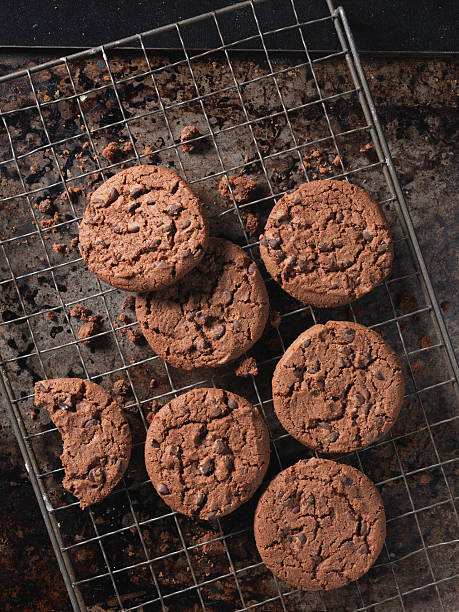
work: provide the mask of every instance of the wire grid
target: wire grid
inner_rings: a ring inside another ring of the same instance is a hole
[[[454,536],[431,543],[423,523],[424,513],[450,511],[458,526],[450,470],[456,458],[446,457],[436,438],[439,428],[454,426],[456,415],[440,418],[429,411],[429,397],[457,392],[457,368],[449,339],[438,308],[343,10],[318,1],[318,18],[302,20],[304,2],[292,0],[286,9],[286,22],[277,31],[263,32],[263,2],[248,2],[4,77],[0,81],[10,85],[24,80],[20,90],[27,104],[0,109],[9,152],[0,167],[21,186],[19,192],[2,198],[3,207],[23,201],[22,215],[29,220],[1,242],[5,273],[1,289],[12,291],[21,313],[0,323],[3,379],[9,412],[75,611],[94,603],[122,610],[212,610],[228,603],[228,609],[300,610],[408,610],[414,598],[431,592],[435,609],[448,609],[444,588],[458,577],[454,572],[442,575],[438,554],[458,543]],[[19,393],[14,380],[14,367],[26,364],[42,373],[36,379],[55,375],[56,361],[68,350],[83,377],[108,384],[118,375],[126,376],[133,396],[125,409],[137,411],[137,426],[134,430],[134,452],[142,451],[151,400],[163,402],[195,386],[224,386],[249,397],[265,416],[270,432],[273,452],[269,476],[309,453],[282,431],[272,412],[272,399],[266,388],[273,368],[293,337],[308,325],[337,317],[363,322],[385,333],[403,359],[407,381],[407,404],[416,403],[418,420],[364,451],[338,458],[370,474],[383,494],[392,488],[400,490],[400,507],[388,508],[388,531],[415,540],[399,551],[390,536],[368,579],[362,579],[336,593],[305,594],[288,586],[269,574],[255,553],[244,556],[239,547],[254,548],[251,533],[252,504],[209,527],[188,521],[168,509],[150,491],[151,485],[139,465],[103,503],[83,513],[59,484],[63,470],[46,451],[56,437],[56,429],[49,423],[36,433],[24,409],[33,401],[32,386]],[[364,299],[344,309],[321,311],[296,303],[284,294],[273,300],[276,284],[266,278],[272,303],[279,304],[282,324],[274,329],[275,354],[255,346],[259,375],[250,377],[250,386],[237,379],[231,370],[185,377],[143,348],[130,359],[120,335],[138,324],[115,321],[112,299],[121,293],[94,279],[81,278],[82,294],[66,300],[60,277],[73,267],[81,274],[84,267],[79,256],[58,262],[46,245],[51,233],[69,231],[82,216],[70,188],[79,181],[104,180],[127,164],[148,162],[154,154],[166,159],[198,190],[205,183],[245,170],[258,172],[266,190],[255,202],[237,203],[228,180],[232,203],[213,210],[213,222],[229,224],[236,219],[239,242],[257,259],[259,242],[246,233],[246,213],[256,207],[269,206],[285,192],[273,178],[272,167],[291,155],[297,162],[303,181],[315,178],[305,155],[313,147],[327,147],[336,160],[334,173],[326,177],[357,181],[366,173],[386,185],[387,193],[379,202],[394,215],[396,250],[413,263],[380,286],[372,295],[386,305],[385,317],[370,314],[377,309]],[[44,187],[31,188],[24,165],[45,154],[57,171],[46,178],[47,193],[59,188],[66,195],[68,218],[44,229],[33,203]],[[98,365],[76,333],[69,314],[73,305],[98,303],[108,326],[93,338],[110,344],[114,357]],[[172,117],[186,115],[189,104],[196,104],[206,133],[195,142],[210,142],[213,162],[195,170],[181,150]],[[146,38],[174,29],[184,56],[158,68],[147,51]],[[275,33],[288,30],[300,38],[304,51],[301,61],[279,68],[270,47]],[[242,44],[257,41],[267,73],[242,80],[231,52]],[[135,42],[144,61],[144,70],[119,78],[107,53],[124,42]],[[307,28],[333,26],[343,49],[339,52],[313,59],[307,45]],[[124,88],[142,77],[149,79],[157,100],[157,108],[127,113]],[[347,96],[357,96],[365,121],[359,126],[337,131],[330,105]],[[71,103],[81,119],[81,130],[55,139],[48,120],[55,104]],[[108,131],[122,132],[132,151],[118,163],[103,164],[96,139]],[[216,51],[222,56],[230,78],[226,86],[206,91],[196,62],[211,59]],[[59,151],[84,138],[95,165],[75,175],[63,166]],[[187,26],[213,26],[221,43],[218,49],[192,55],[187,50]],[[325,93],[319,73],[322,64],[346,60],[352,86]],[[224,127],[216,126],[208,105],[210,97],[232,94],[239,104],[241,115]],[[134,121],[162,118],[165,136],[158,147],[140,153],[138,131],[134,133]],[[65,70],[67,93],[57,99],[43,100],[36,77],[55,66]],[[35,115],[41,140],[30,151],[19,148],[13,123],[17,113]],[[347,166],[342,144],[355,135],[372,140],[377,159]],[[85,106],[88,96],[102,96],[109,90],[119,114],[103,126],[97,126]],[[35,322],[48,313],[60,313],[71,340],[49,346]],[[299,105],[284,84],[292,70],[307,70],[316,95]],[[171,103],[164,95],[163,70],[187,67],[189,89]],[[36,240],[44,257],[37,269],[29,272],[29,264],[18,273],[15,248],[23,242]],[[281,122],[289,144],[271,153],[261,144],[260,129],[268,121]],[[230,164],[224,141],[244,128],[253,159]],[[44,302],[31,314],[27,287],[45,275],[57,300],[54,306]],[[318,110],[328,133],[315,138],[303,137],[296,122],[296,114]],[[97,54],[102,79],[81,90],[72,63],[90,59]],[[254,109],[247,96],[249,86],[262,88],[268,80],[278,101],[277,110]],[[227,39],[227,24],[239,12],[253,21],[255,33],[243,41]],[[147,395],[140,388],[138,369],[153,366],[161,368],[165,387]],[[434,352],[441,362],[439,378],[420,383],[418,362]],[[420,497],[416,478],[429,478],[434,471],[443,494]],[[394,287],[410,287],[424,299],[401,311]],[[428,460],[408,461],[406,442],[422,435]],[[6,332],[24,329],[31,342],[23,349],[8,350]],[[436,338],[427,347],[413,346],[413,333],[430,333]],[[83,571],[77,557],[81,549],[91,550],[91,563]],[[176,584],[164,581],[164,567],[181,574]],[[136,592],[139,571],[152,587]],[[111,519],[119,504],[123,507],[122,523]],[[389,455],[392,468],[374,466]],[[158,532],[172,539],[163,549]],[[215,547],[220,558],[216,568],[211,569]],[[85,535],[77,533],[83,517]],[[121,560],[113,551],[124,548]],[[415,566],[424,568],[417,576]]]

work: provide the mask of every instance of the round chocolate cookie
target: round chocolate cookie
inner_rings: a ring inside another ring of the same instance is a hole
[[[131,436],[129,426],[120,407],[102,387],[89,381],[76,378],[60,378],[40,381],[35,386],[35,405],[46,409],[62,436],[63,448],[61,458],[65,473],[62,485],[79,499],[82,509],[102,500],[110,493],[125,473],[129,462],[131,451]]]
[[[145,447],[146,467],[151,480],[158,493],[172,509],[189,516],[204,519],[213,519],[229,514],[249,499],[260,485],[268,467],[270,451],[268,430],[258,411],[245,399],[228,391],[210,388],[198,388],[181,395],[160,409],[153,419],[148,431]]]
[[[325,325],[317,324],[303,332],[291,345],[277,364],[272,381],[274,409],[281,423],[290,434],[302,443],[320,452],[328,453],[349,452],[363,448],[387,433],[397,418],[403,402],[404,382],[400,362],[393,350],[378,333],[361,325],[344,321],[328,321]]]
[[[279,473],[270,484],[261,497],[255,512],[254,531],[257,548],[265,564],[277,577],[291,585],[307,591],[329,590],[341,587],[359,578],[368,571],[380,553],[385,539],[385,515],[382,500],[374,484],[362,473],[355,468],[328,460],[314,458],[301,461]]]
[[[257,266],[240,247],[226,240],[211,237],[206,254],[200,264],[182,280],[167,289],[146,295],[136,296],[136,314],[144,335],[153,350],[174,367],[189,370],[194,368],[220,366],[236,359],[254,345],[263,332],[269,313],[269,301],[265,285]]]
[[[190,187],[173,171],[158,166],[145,165],[127,168],[108,180],[92,194],[79,229],[79,244],[81,253],[91,271],[103,281],[123,290],[141,292],[158,289],[171,285],[197,265],[203,256],[207,244],[208,234],[207,222],[203,216],[199,200]]]
[[[268,271],[284,290],[302,302],[319,307],[334,307],[352,302],[368,292],[388,275],[393,257],[393,247],[388,225],[380,207],[365,190],[344,181],[330,180],[320,180],[303,184],[292,192],[285,195],[276,203],[267,220],[264,236],[260,237],[260,252]]]

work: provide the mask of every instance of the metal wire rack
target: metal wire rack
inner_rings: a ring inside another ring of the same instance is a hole
[[[452,557],[458,539],[454,489],[454,443],[448,438],[456,419],[458,369],[344,11],[330,2],[290,0],[278,29],[265,32],[263,19],[270,2],[253,0],[0,77],[2,219],[1,253],[2,321],[0,325],[2,384],[6,404],[74,609],[159,610],[453,610],[456,572]],[[193,386],[215,384],[243,394],[261,410],[271,431],[272,457],[268,480],[279,470],[310,453],[285,434],[273,414],[270,386],[271,374],[280,355],[297,334],[311,324],[333,318],[351,318],[381,331],[402,357],[407,383],[406,405],[391,435],[366,450],[339,458],[360,468],[374,480],[384,498],[388,517],[388,535],[383,553],[366,577],[334,593],[302,593],[275,579],[259,560],[251,533],[254,500],[231,516],[210,525],[191,521],[169,510],[155,494],[142,465],[143,444],[152,402],[162,403]],[[124,295],[90,276],[71,241],[85,205],[79,187],[93,188],[124,166],[151,161],[174,167],[193,185],[205,203],[215,233],[225,233],[258,258],[257,238],[250,234],[248,216],[265,219],[274,201],[295,183],[323,176],[348,180],[367,187],[385,208],[395,240],[396,258],[392,277],[365,298],[345,308],[319,311],[294,301],[267,278],[272,308],[279,313],[280,325],[271,326],[251,353],[257,361],[258,374],[242,381],[231,369],[185,374],[169,366],[147,348],[129,343],[125,334],[138,323],[119,316]],[[121,376],[129,383],[131,395],[127,405],[135,442],[132,463],[121,485],[101,504],[82,512],[74,498],[62,488],[58,433],[46,416],[33,411],[33,382],[62,375],[87,377],[109,388]],[[221,178],[241,171],[257,178],[260,186],[258,199],[244,204],[219,200],[217,185]],[[101,312],[105,326],[93,339],[92,349],[79,339],[70,311],[77,303]],[[342,48],[338,53],[313,55],[307,47],[310,28],[333,31]],[[213,51],[191,52],[187,41],[194,28],[212,28],[220,43]],[[185,155],[179,142],[180,129],[189,122],[199,126],[203,151],[198,155]],[[303,53],[286,57],[275,55],[276,35],[287,30],[302,43]],[[150,53],[149,47],[161,48],[161,34],[174,31],[180,53],[172,58]],[[46,199],[57,201],[60,195],[59,214],[46,224],[37,204]],[[239,18],[249,23],[254,33],[243,40],[233,40],[231,22]],[[106,161],[102,150],[112,140],[124,143],[116,160]],[[139,53],[127,63],[115,54],[121,44],[135,45]],[[257,59],[241,60],[237,53],[248,44],[259,49]],[[54,237],[69,247],[66,254],[57,254],[50,244]]]

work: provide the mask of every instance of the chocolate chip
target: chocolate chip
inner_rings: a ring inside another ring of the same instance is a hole
[[[175,456],[179,456],[180,452],[180,450],[178,446],[172,445],[170,445],[166,447],[166,450],[171,454]]]
[[[339,436],[338,432],[336,430],[332,430],[327,434],[326,439],[329,442],[333,442],[337,440]]]
[[[336,283],[335,283],[328,285],[329,290],[337,290],[339,287],[340,286]]]
[[[181,228],[182,229],[187,229],[191,224],[191,220],[189,219],[187,219],[182,223]]]
[[[382,243],[383,244],[378,245],[377,250],[378,253],[381,254],[385,253],[387,251],[387,247],[386,245]]]
[[[257,267],[255,263],[253,262],[252,261],[249,265],[248,270],[248,274],[251,275],[255,274]]]
[[[194,258],[198,258],[202,255],[203,249],[201,247],[197,247],[199,248],[194,252],[193,256]]]
[[[212,334],[214,338],[219,339],[225,334],[225,327],[222,325],[216,325],[212,330]]]
[[[95,419],[90,419],[84,423],[84,428],[88,428],[96,426],[98,423],[99,422]]]
[[[171,223],[169,223],[164,225],[163,230],[166,233],[171,233],[173,230],[173,224]]]
[[[182,210],[182,206],[181,206],[177,204],[172,204],[169,208],[168,210],[169,214],[175,215],[176,214]]]
[[[275,249],[279,248],[280,244],[280,238],[278,237],[276,238],[272,238],[268,239],[268,243],[271,248]]]
[[[100,469],[96,468],[92,468],[89,472],[88,475],[88,479],[92,482],[96,482],[97,480],[98,470]]]
[[[144,199],[144,203],[147,205],[153,205],[157,202],[156,201],[153,197],[154,196],[149,195]]]
[[[334,247],[339,248],[343,246],[343,242],[342,240],[338,238],[334,238],[332,242]]]
[[[37,386],[38,386],[38,387],[41,391],[46,393],[48,392],[48,388],[44,386],[40,381]]]
[[[211,410],[209,414],[210,417],[213,418],[217,418],[222,415],[222,410],[220,406],[217,406]]]
[[[376,367],[375,370],[375,375],[378,380],[385,380],[385,378],[384,374],[380,368]]]
[[[93,204],[97,206],[102,206],[104,207],[108,205],[108,203],[103,199],[99,197],[98,198],[94,198],[92,201]]]
[[[233,329],[236,331],[240,331],[242,329],[242,325],[240,321],[236,320],[233,323]]]
[[[232,410],[234,410],[238,408],[238,403],[232,398],[228,398],[228,403],[227,401],[228,407]]]
[[[158,269],[162,269],[166,267],[166,265],[164,261],[159,261],[158,263],[157,261],[155,268]]]
[[[221,454],[228,452],[228,448],[224,441],[220,439],[219,439],[215,441],[214,446],[216,453]]]
[[[133,212],[134,211],[140,206],[140,202],[132,202],[126,207],[126,211],[129,213]]]
[[[361,554],[368,554],[369,550],[367,545],[368,544],[364,543],[358,548],[358,552]]]
[[[302,344],[303,348],[305,348],[309,347],[311,343],[311,339],[309,338],[305,338]]]
[[[199,492],[196,497],[195,502],[198,507],[202,506],[205,502],[206,500],[206,496],[204,493],[200,492]]]
[[[213,463],[211,460],[207,460],[202,464],[201,464],[199,469],[201,474],[205,476],[206,476],[210,475],[213,471]]]
[[[151,249],[155,249],[161,244],[161,240],[159,239],[155,239],[151,241],[150,246]]]
[[[137,184],[134,184],[130,189],[129,194],[132,198],[136,198],[140,195],[141,195],[144,190],[144,189],[141,185]]]
[[[175,194],[177,191],[179,186],[179,182],[177,179],[170,187],[170,192],[171,194]]]
[[[325,270],[330,271],[334,270],[336,267],[335,261],[332,259],[324,261],[322,265]],[[336,289],[338,286],[339,285],[336,285]]]
[[[128,233],[135,233],[139,232],[140,228],[140,226],[136,223],[128,223],[127,228]]]
[[[344,217],[343,213],[340,211],[338,211],[335,216],[336,221],[340,222],[343,221]]]
[[[342,335],[343,339],[348,342],[350,342],[354,340],[355,336],[355,330],[351,328],[347,328],[343,331]]]
[[[369,231],[365,230],[362,233],[363,238],[367,241],[370,242],[373,240],[373,236]]]
[[[105,197],[105,204],[106,206],[111,203],[115,201],[119,196],[119,191],[115,188],[113,186]]]
[[[295,539],[296,540],[302,545],[304,545],[306,541],[306,538],[304,534],[303,533],[299,533],[294,535]]]
[[[363,536],[367,535],[369,533],[369,529],[368,524],[364,521],[363,520],[360,526],[359,533],[359,534]]]
[[[191,256],[191,252],[188,250],[179,255],[179,256],[181,259],[185,259]]]
[[[260,244],[265,247],[269,246],[268,245],[267,241],[264,235],[260,238]]]
[[[121,230],[120,230],[119,226],[115,225],[113,229],[114,233],[117,234],[121,234]]]
[[[319,241],[318,246],[320,252],[325,252],[329,250],[328,244],[324,242],[320,242]]]
[[[317,373],[320,369],[320,364],[318,360],[316,359],[314,359],[308,366],[308,372],[312,374]]]
[[[360,405],[364,404],[365,400],[362,394],[358,392],[356,392],[354,396],[355,399],[358,404]]]
[[[59,402],[58,404],[58,408],[62,410],[71,410],[71,406],[63,402]]]
[[[170,494],[170,490],[169,489],[165,484],[161,483],[158,488],[158,490],[159,494],[163,495],[167,495]]]
[[[341,481],[344,487],[347,488],[348,488],[353,485],[353,483],[352,479],[348,476],[345,476],[341,478]]]
[[[222,295],[224,307],[230,305],[233,299],[233,296],[231,292],[229,291],[224,291]]]
[[[293,204],[297,204],[301,203],[302,199],[299,193],[295,193],[291,198],[290,200],[292,203]]]
[[[304,500],[305,503],[309,505],[310,505],[314,504],[315,500],[315,499],[312,493],[310,493]]]
[[[210,511],[207,515],[207,519],[210,520],[214,519],[216,517],[217,513],[217,511]]]
[[[151,441],[151,446],[154,448],[159,448],[160,446],[159,442],[153,439]]]

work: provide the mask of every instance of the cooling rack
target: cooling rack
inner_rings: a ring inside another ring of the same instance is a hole
[[[454,488],[457,364],[343,9],[321,1],[290,0],[277,30],[268,30],[263,24],[270,2],[253,0],[0,77],[1,273],[0,354],[5,402],[74,610],[117,610],[451,610],[456,608],[454,548],[458,540]],[[390,435],[365,450],[336,458],[360,468],[377,484],[386,505],[388,533],[382,554],[368,574],[355,583],[332,593],[302,593],[277,580],[263,565],[255,549],[251,528],[255,499],[230,516],[214,523],[192,521],[169,510],[156,495],[143,467],[143,443],[150,418],[157,406],[194,386],[217,385],[244,395],[263,413],[271,434],[272,459],[267,478],[311,453],[286,434],[274,416],[270,385],[272,371],[285,348],[307,326],[333,318],[350,319],[379,330],[401,356],[407,383],[405,407]],[[132,312],[122,306],[125,295],[92,277],[81,259],[74,240],[85,203],[84,195],[121,168],[140,163],[157,163],[175,168],[199,192],[215,233],[231,237],[259,261],[257,225],[261,228],[276,199],[297,183],[318,178],[341,178],[367,188],[383,207],[395,238],[395,261],[392,276],[364,298],[345,308],[320,310],[298,304],[265,275],[272,307],[271,325],[251,352],[258,373],[240,379],[232,368],[184,373],[167,365],[132,333],[138,327]],[[83,512],[61,485],[60,438],[49,418],[33,407],[33,385],[38,379],[79,375],[111,388],[122,378],[129,389],[125,404],[134,438],[133,459],[124,480],[106,500]],[[217,193],[220,179],[241,174],[257,179],[258,197],[246,203],[225,200]],[[79,324],[71,312],[77,304],[100,314],[103,324],[91,341],[78,337]],[[308,32],[334,34],[342,50],[332,54],[308,52]],[[211,28],[221,44],[210,52],[191,51],[188,43],[195,28]],[[199,154],[183,153],[179,132],[188,123],[199,127]],[[277,35],[288,31],[304,52],[285,56],[274,52]],[[181,52],[165,55],[146,50],[160,47],[163,33],[174,34]],[[243,18],[253,33],[242,41],[233,39],[231,22]],[[139,51],[128,60],[116,52],[122,44],[135,45]],[[42,215],[41,202],[50,201],[56,216]],[[259,51],[242,60],[240,52],[247,44]],[[107,144],[114,142],[115,153],[108,155]]]

